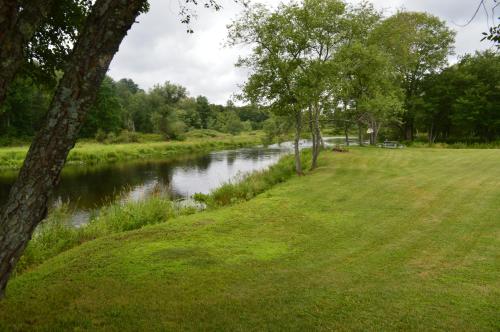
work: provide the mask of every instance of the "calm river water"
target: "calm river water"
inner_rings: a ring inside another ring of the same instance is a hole
[[[208,154],[196,155],[174,160],[154,160],[127,162],[95,167],[68,166],[63,171],[60,184],[56,190],[51,205],[56,205],[63,202],[68,204],[74,212],[73,223],[78,224],[85,223],[90,212],[115,199],[130,200],[142,200],[159,190],[163,190],[174,199],[186,199],[196,192],[207,193],[224,183],[233,180],[246,173],[264,169],[275,163],[285,154],[291,153],[293,148],[290,142],[263,147],[259,147],[213,152]],[[4,203],[17,172],[12,171],[0,172],[0,205]],[[310,146],[309,141],[305,140],[301,142],[302,147]]]

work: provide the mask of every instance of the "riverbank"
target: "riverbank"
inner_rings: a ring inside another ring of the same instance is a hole
[[[118,233],[85,243],[54,257],[38,267],[14,279],[9,286],[6,299],[0,303],[0,330],[25,330],[34,328],[44,330],[288,330],[432,330],[491,331],[499,329],[500,293],[498,251],[499,246],[500,154],[499,150],[372,149],[352,148],[349,153],[323,153],[317,170],[303,177],[294,177],[261,193],[251,200],[230,206],[180,217],[134,231]]]
[[[142,228],[147,225],[152,225],[165,222],[176,217],[193,214],[205,209],[214,209],[248,200],[278,184],[292,177],[295,172],[293,156],[284,156],[275,164],[266,169],[246,174],[238,181],[226,182],[209,194],[203,194],[199,193],[194,195],[197,202],[190,202],[174,201],[165,193],[159,190],[146,199],[138,201],[123,201],[118,198],[103,206],[91,216],[86,223],[76,227],[71,222],[74,211],[66,204],[50,210],[46,219],[36,230],[16,268],[15,274],[19,275],[28,270],[63,252],[89,241],[113,234]],[[307,166],[307,159],[311,154],[306,151],[303,155],[303,163]]]
[[[76,165],[89,166],[124,161],[155,158],[174,158],[189,153],[199,153],[217,150],[232,149],[260,144],[264,134],[258,131],[243,133],[239,135],[234,135],[219,133],[212,131],[198,131],[189,136],[183,141],[158,141],[134,143],[106,144],[85,141],[77,143],[68,156],[67,165]],[[0,169],[17,169],[21,167],[28,149],[27,145],[24,147],[8,147],[0,148]]]

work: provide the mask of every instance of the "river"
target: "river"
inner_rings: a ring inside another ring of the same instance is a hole
[[[94,167],[70,166],[65,167],[62,173],[60,183],[56,189],[51,202],[51,206],[56,206],[62,203],[67,204],[73,213],[72,222],[77,225],[87,222],[89,213],[114,200],[135,201],[145,199],[160,190],[173,199],[188,199],[194,192],[207,193],[229,181],[237,181],[241,176],[250,172],[264,169],[277,162],[280,157],[293,151],[293,145],[289,142],[262,147],[261,146],[193,155],[171,160],[155,160],[133,161],[103,165]],[[0,205],[6,201],[9,190],[17,175],[17,171],[2,171],[0,175]],[[307,140],[302,140],[301,147],[309,147],[311,143]],[[328,142],[340,141],[340,138],[329,138]]]

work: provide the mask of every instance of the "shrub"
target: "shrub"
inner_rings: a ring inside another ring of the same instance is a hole
[[[178,215],[192,214],[197,209],[190,206],[180,207],[166,197],[154,196],[145,201],[135,202],[116,202],[102,208],[95,216],[91,217],[89,223],[78,228],[71,225],[72,212],[66,204],[51,211],[47,219],[41,223],[35,232],[16,268],[16,273],[20,273],[82,243],[107,235],[123,231],[135,230],[145,226],[164,222]]]
[[[122,130],[116,139],[116,142],[121,143],[134,143],[139,142],[139,134],[138,134],[135,132],[131,132],[127,130]]]
[[[117,137],[116,139],[116,134],[112,132],[111,132],[107,134],[107,137],[105,142],[109,144],[116,143]]]
[[[285,156],[276,164],[265,170],[252,173],[243,177],[240,181],[229,182],[216,189],[209,194],[196,193],[191,197],[196,201],[204,204],[212,208],[233,204],[234,203],[248,200],[265,191],[277,184],[283,182],[292,177],[295,173],[294,156]],[[304,169],[308,167],[306,160],[310,159],[310,151],[303,151],[302,156],[304,165]]]
[[[104,143],[104,142],[106,139],[106,134],[102,129],[98,129],[95,136],[95,140],[100,143]]]

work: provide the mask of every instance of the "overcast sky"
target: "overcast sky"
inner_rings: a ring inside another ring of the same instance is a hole
[[[239,54],[246,50],[241,49],[227,48],[223,46],[226,36],[226,25],[237,16],[241,9],[239,5],[230,0],[219,1],[225,6],[222,10],[217,12],[201,8],[197,10],[198,17],[191,25],[196,33],[187,35],[185,25],[180,23],[178,2],[170,0],[150,0],[150,11],[140,16],[121,46],[111,65],[109,75],[115,79],[126,77],[134,80],[142,88],[147,90],[157,83],[168,81],[185,86],[192,96],[202,95],[207,96],[210,102],[224,104],[245,80],[247,75],[245,71],[234,67]],[[385,10],[386,16],[401,8],[413,11],[425,11],[440,17],[448,22],[449,27],[457,31],[456,44],[456,55],[449,60],[454,61],[457,56],[491,47],[487,42],[480,42],[482,32],[487,30],[488,22],[484,10],[480,10],[474,21],[463,29],[456,24],[465,24],[473,15],[480,0],[372,0],[376,8]],[[281,0],[259,0],[271,5],[277,5]],[[493,0],[486,0],[488,11],[493,7]],[[350,0],[352,4],[362,0]],[[500,12],[498,7],[497,18]],[[491,25],[491,12],[489,20]]]

